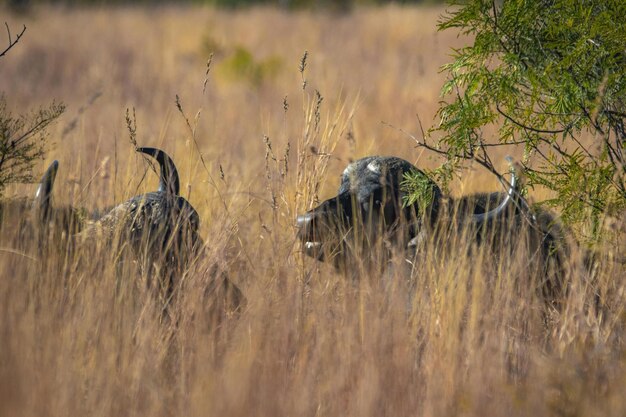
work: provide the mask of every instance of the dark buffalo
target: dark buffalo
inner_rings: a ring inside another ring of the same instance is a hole
[[[411,258],[429,243],[440,243],[454,235],[469,236],[470,246],[490,244],[501,255],[508,252],[511,256],[521,240],[528,244],[534,259],[532,265],[541,277],[540,292],[555,301],[561,295],[567,249],[561,228],[550,213],[530,208],[519,192],[514,171],[508,191],[473,195],[456,199],[444,197],[439,187],[422,172],[405,160],[395,157],[370,156],[353,162],[343,172],[338,194],[297,218],[298,234],[305,254],[321,261],[330,262],[343,271],[351,273],[357,264],[371,270],[377,266],[384,267],[395,251],[405,251],[407,258]],[[408,204],[408,195],[402,184],[406,174],[421,174],[425,191],[428,198]]]
[[[196,210],[184,197],[180,196],[180,184],[178,172],[172,159],[163,151],[155,148],[143,147],[136,151],[152,156],[158,162],[160,170],[160,183],[156,191],[135,196],[127,201],[116,206],[96,222],[92,223],[79,234],[78,239],[85,243],[110,247],[124,255],[123,259],[130,259],[138,263],[148,278],[158,275],[150,280],[168,305],[180,277],[201,254],[204,249],[204,244],[199,232],[200,219]],[[244,298],[239,289],[221,274],[210,273],[215,279],[208,291],[229,300],[229,310],[237,309]]]
[[[160,181],[157,191],[138,195],[114,207],[97,221],[89,225],[79,236],[80,240],[101,244],[117,244],[119,248],[130,251],[135,259],[145,261],[146,266],[156,263],[172,269],[178,269],[188,264],[203,243],[198,231],[200,221],[198,213],[186,199],[179,195],[180,185],[178,173],[173,161],[165,152],[154,148],[138,148],[137,151],[153,156],[157,160],[160,170]]]

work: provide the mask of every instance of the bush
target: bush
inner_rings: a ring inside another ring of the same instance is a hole
[[[438,26],[443,30],[454,28],[475,38],[473,44],[455,51],[453,61],[443,68],[449,78],[441,90],[445,98],[439,110],[440,124],[432,133],[443,133],[438,147],[425,145],[447,156],[446,162],[439,172],[448,180],[465,162],[472,159],[496,173],[489,154],[496,147],[522,146],[524,150],[523,163],[530,186],[540,185],[554,191],[555,198],[546,202],[561,209],[564,221],[572,225],[579,225],[592,219],[591,237],[597,237],[601,215],[605,213],[618,213],[626,207],[626,182],[625,126],[626,120],[626,3],[620,0],[573,2],[568,0],[508,1],[477,0],[472,2],[452,1],[451,7]],[[489,141],[482,135],[487,126],[495,127],[499,133],[496,141]]]
[[[13,116],[7,108],[5,97],[0,95],[0,195],[8,183],[19,182],[32,182],[34,179],[32,175],[32,168],[36,159],[43,159],[48,136],[46,128],[63,113],[65,105],[54,103],[47,108],[43,108],[29,115]]]
[[[42,108],[32,114],[13,116],[8,108],[5,96],[0,94],[0,196],[8,183],[19,182],[33,182],[32,168],[36,159],[43,159],[48,138],[47,127],[61,115],[65,109],[63,104],[53,103],[47,108]],[[26,26],[13,40],[7,25],[8,41],[8,47],[1,53],[0,57],[4,57],[17,43],[26,31]]]

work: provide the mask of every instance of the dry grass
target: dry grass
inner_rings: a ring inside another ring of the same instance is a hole
[[[424,167],[436,164],[416,149],[410,137],[379,122],[383,121],[418,134],[417,112],[426,125],[432,124],[442,78],[436,70],[447,60],[448,47],[464,43],[450,34],[435,34],[435,22],[441,9],[400,8],[364,9],[347,16],[302,13],[289,14],[265,8],[236,12],[168,7],[148,10],[136,8],[72,10],[40,8],[28,17],[5,15],[12,26],[24,22],[29,28],[23,41],[0,63],[0,88],[17,111],[58,99],[68,104],[68,112],[51,133],[57,142],[49,157],[61,161],[55,199],[94,210],[156,186],[156,178],[134,153],[127,137],[126,108],[136,108],[137,143],[164,148],[177,161],[185,194],[200,213],[208,254],[192,266],[181,282],[173,320],[165,320],[132,264],[117,265],[108,253],[81,251],[76,259],[50,248],[50,254],[34,252],[3,229],[0,265],[0,415],[312,415],[418,415],[422,416],[497,415],[621,416],[626,413],[625,287],[623,267],[611,261],[621,247],[605,249],[593,282],[577,269],[564,310],[546,326],[525,269],[528,252],[495,266],[481,253],[475,257],[426,251],[409,279],[397,267],[391,288],[383,290],[375,273],[354,284],[326,266],[300,256],[293,219],[317,200],[330,196],[347,161],[369,154],[394,154]],[[207,310],[204,294],[215,268],[225,271],[249,299],[245,311],[218,323]],[[496,181],[477,170],[455,192],[497,189]],[[211,50],[214,54],[205,90],[206,62]],[[298,69],[304,50],[310,51],[303,74]],[[592,291],[601,295],[601,309],[596,309]],[[407,287],[414,296],[407,314]],[[12,189],[17,194],[31,191],[26,186]]]

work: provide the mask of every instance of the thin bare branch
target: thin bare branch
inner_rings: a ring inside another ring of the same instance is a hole
[[[1,52],[0,53],[0,57],[2,57],[17,44],[24,34],[26,30],[26,26],[24,24],[20,34],[19,32],[14,40],[13,41],[8,23],[5,22],[9,42],[7,47]]]

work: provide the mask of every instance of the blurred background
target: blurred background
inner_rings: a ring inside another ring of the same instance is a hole
[[[450,60],[451,48],[463,46],[467,40],[451,31],[437,32],[437,21],[446,8],[438,2],[308,2],[304,1],[252,2],[245,1],[189,2],[5,2],[4,19],[14,34],[26,25],[25,35],[0,64],[0,87],[11,110],[23,113],[57,100],[68,108],[51,130],[49,158],[61,160],[59,188],[75,203],[94,207],[107,206],[136,191],[137,182],[130,184],[115,178],[133,178],[140,167],[128,138],[127,111],[136,115],[136,139],[139,145],[161,146],[178,160],[184,183],[190,186],[192,202],[206,192],[207,172],[199,173],[197,149],[204,155],[210,175],[236,181],[247,189],[263,189],[258,176],[265,164],[265,137],[270,140],[276,153],[281,155],[292,145],[290,159],[294,161],[296,141],[305,131],[304,106],[319,94],[322,114],[330,120],[342,113],[346,126],[331,157],[330,175],[336,179],[348,161],[370,154],[394,154],[424,167],[433,167],[442,161],[415,148],[415,139],[434,124],[444,78],[439,67]],[[479,169],[474,173],[485,180],[469,186],[487,190],[499,186],[495,177]],[[177,106],[176,100],[194,127],[192,145],[188,125]],[[333,179],[320,197],[327,197],[337,185]],[[306,50],[307,57],[304,72],[299,69]]]

